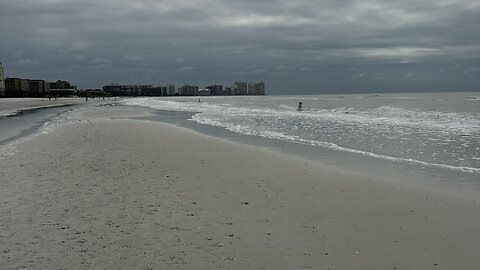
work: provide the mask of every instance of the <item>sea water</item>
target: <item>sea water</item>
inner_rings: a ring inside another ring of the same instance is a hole
[[[205,125],[220,127],[239,134],[261,137],[359,155],[377,159],[401,163],[405,163],[468,173],[480,179],[480,92],[461,92],[447,93],[436,93],[355,94],[339,95],[243,96],[137,98],[122,101],[124,104],[140,106],[166,111],[191,112],[190,120]],[[298,102],[303,102],[303,110],[297,111]]]

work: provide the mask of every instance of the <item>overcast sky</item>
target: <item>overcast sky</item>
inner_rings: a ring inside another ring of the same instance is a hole
[[[223,0],[0,0],[0,60],[5,68],[6,76],[49,80],[66,79],[81,88],[98,87],[111,83],[161,85],[174,82],[177,86],[186,83],[202,86],[215,83],[229,85],[238,80],[250,81],[265,80],[269,94],[390,91],[480,90],[480,0],[472,0]]]

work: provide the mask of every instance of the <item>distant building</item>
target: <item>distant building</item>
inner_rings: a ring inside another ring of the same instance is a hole
[[[164,86],[162,86],[160,87],[161,91],[161,95],[163,96],[167,96],[168,94],[168,87]]]
[[[59,80],[55,82],[47,82],[41,79],[37,80],[33,79],[9,78],[4,78],[4,71],[3,67],[0,62],[0,97],[45,97],[49,95],[53,95],[57,96],[62,95],[76,95],[76,86],[71,85],[68,81]]]
[[[227,91],[232,93],[232,95],[265,95],[265,83],[264,81],[256,82],[241,82],[237,81],[232,88]]]
[[[191,96],[198,95],[198,86],[190,85],[184,85],[178,89],[178,94],[182,96]]]
[[[198,95],[201,96],[207,96],[211,95],[211,90],[209,89],[199,89],[198,91]]]
[[[49,92],[49,84],[48,84],[43,80],[27,80],[28,85],[27,88],[28,96],[33,97],[45,97]]]
[[[254,95],[255,83],[251,82],[247,83],[247,95]]]
[[[162,90],[161,87],[154,87],[151,85],[143,85],[145,86],[141,86],[139,90],[139,95],[144,96],[158,96],[162,95],[161,90]]]
[[[142,85],[127,85],[111,84],[103,87],[103,91],[108,94],[112,96],[164,96],[175,95],[175,86],[173,85],[164,86]]]
[[[234,95],[234,87],[225,87],[225,95]]]
[[[79,96],[85,97],[89,97],[93,98],[98,97],[109,97],[109,94],[108,94],[104,92],[100,89],[86,89],[79,91]]]
[[[236,81],[234,86],[225,88],[221,85],[216,84],[207,86],[203,89],[199,89],[199,87],[195,85],[183,85],[176,90],[174,84],[169,84],[166,86],[138,85],[127,85],[111,84],[103,87],[103,91],[107,94],[113,96],[173,96],[177,95],[182,96],[206,96],[213,95],[211,96],[226,95],[265,95],[265,84],[263,81],[257,82],[240,82]]]
[[[210,90],[210,95],[223,95],[226,93],[223,91],[223,87],[224,86],[220,85],[215,84],[215,85],[206,86],[205,88]]]
[[[49,82],[49,89],[76,89],[76,86],[71,85],[71,83],[67,81],[62,80],[58,80],[55,82]]]
[[[177,93],[176,92],[175,85],[173,84],[169,84],[167,85],[168,91],[168,95],[173,96]]]
[[[107,93],[112,96],[130,96],[134,95],[135,91],[134,86],[130,85],[125,85],[113,84],[109,84],[111,85],[104,86],[103,89],[104,92]]]
[[[69,82],[64,80],[58,80],[55,82],[51,82],[47,83],[48,89],[47,91],[49,96],[72,96],[77,94],[77,87],[73,85]]]
[[[6,78],[5,81],[5,97],[24,97],[28,96],[28,80],[24,80],[19,78]]]
[[[256,95],[264,95],[266,94],[265,87],[265,83],[264,81],[261,81],[256,83],[255,82],[254,87],[253,94]]]
[[[5,95],[5,84],[4,69],[2,63],[0,63],[0,97],[4,97]]]
[[[237,81],[236,83],[235,81],[234,87],[236,88],[235,95],[246,95],[247,93],[247,83],[243,82],[241,82]]]

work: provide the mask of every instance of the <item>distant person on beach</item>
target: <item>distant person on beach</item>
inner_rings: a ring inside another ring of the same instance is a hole
[[[298,106],[297,111],[302,111],[303,109],[302,108],[303,102],[298,102]]]

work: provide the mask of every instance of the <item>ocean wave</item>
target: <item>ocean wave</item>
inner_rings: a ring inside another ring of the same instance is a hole
[[[247,126],[231,124],[226,124],[219,121],[213,121],[209,119],[201,118],[199,113],[191,118],[198,123],[214,126],[222,127],[228,130],[245,135],[265,137],[271,139],[276,139],[306,145],[317,146],[339,151],[352,153],[361,155],[390,161],[414,164],[431,167],[434,167],[472,173],[480,173],[480,168],[477,168],[465,166],[457,166],[445,164],[433,163],[423,161],[410,158],[404,158],[374,153],[372,152],[360,150],[344,147],[334,143],[303,139],[298,136],[289,135],[285,133],[266,130],[263,131],[259,130],[252,130]]]
[[[429,111],[414,109],[409,109],[387,106],[382,106],[371,109],[362,109],[347,107],[340,107],[328,109],[319,109],[306,107],[303,111],[297,111],[296,107],[280,104],[277,108],[245,107],[241,107],[230,104],[218,104],[206,102],[199,103],[191,101],[182,102],[153,99],[132,99],[124,101],[128,105],[144,106],[155,109],[164,110],[198,112],[205,113],[213,117],[238,114],[249,115],[253,117],[257,115],[270,115],[275,118],[280,117],[284,119],[293,118],[303,118],[307,121],[316,121],[321,120],[338,121],[344,123],[357,123],[361,125],[371,125],[404,126],[431,130],[442,133],[447,132],[466,135],[480,133],[480,115],[471,113]]]
[[[336,118],[343,121],[376,124],[399,126],[420,127],[418,128],[436,130],[443,132],[450,132],[466,134],[476,133],[480,132],[480,115],[471,113],[449,112],[430,111],[410,109],[406,109],[388,106],[382,106],[372,109],[340,108],[336,108],[328,110],[320,110],[316,116],[321,117],[325,117]]]
[[[124,100],[127,105],[142,106],[160,110],[173,111],[186,111],[194,113],[191,120],[207,125],[222,127],[234,132],[247,135],[257,136],[316,146],[399,162],[413,163],[426,166],[440,167],[459,171],[479,173],[478,162],[471,158],[477,154],[469,147],[478,143],[480,134],[480,116],[474,113],[429,111],[417,109],[408,109],[385,105],[371,108],[356,108],[347,106],[330,108],[307,108],[303,111],[297,111],[295,107],[280,101],[267,103],[263,108],[257,103],[251,104],[243,99],[237,104],[233,102],[225,103],[220,98],[220,104],[207,99],[200,103],[195,100],[165,100],[154,98]]]

